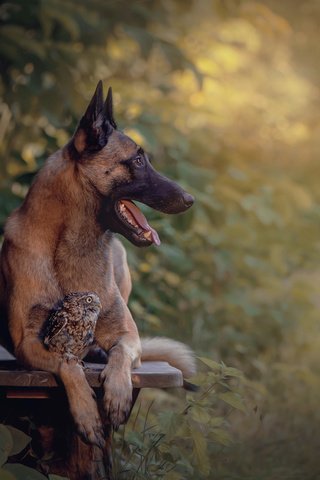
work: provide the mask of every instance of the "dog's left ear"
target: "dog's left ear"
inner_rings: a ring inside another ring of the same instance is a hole
[[[103,89],[102,82],[99,80],[94,94],[89,104],[85,113],[81,119],[72,140],[75,149],[79,155],[80,155],[86,152],[99,151],[107,144],[108,138],[112,132],[114,121],[109,121],[108,115],[112,120],[112,92],[109,96],[110,88],[109,90],[106,102],[103,102]]]
[[[114,129],[117,129],[117,125],[114,119],[113,114],[113,106],[112,89],[110,86],[108,90],[107,96],[104,107],[104,113],[105,111],[106,118]]]

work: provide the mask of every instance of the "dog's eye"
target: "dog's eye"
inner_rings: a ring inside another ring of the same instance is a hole
[[[91,298],[90,296],[86,298],[86,302],[89,303],[93,302],[92,301],[92,296]]]
[[[133,160],[133,162],[136,167],[140,167],[144,166],[144,157],[140,154],[136,156]]]

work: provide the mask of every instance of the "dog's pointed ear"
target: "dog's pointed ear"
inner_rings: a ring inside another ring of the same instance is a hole
[[[104,106],[105,117],[114,129],[117,129],[117,125],[114,119],[113,112],[113,106],[112,89],[113,88],[109,87],[106,100]]]
[[[74,135],[72,139],[72,143],[77,153],[80,155],[88,151],[97,151],[102,149],[107,144],[108,138],[112,131],[110,124],[106,118],[105,108],[103,98],[103,86],[101,80],[100,80],[97,85],[95,92],[87,108],[85,113],[81,119]]]
[[[101,80],[100,80],[97,85],[96,89],[92,98],[83,117],[84,120],[85,118],[88,122],[92,122],[96,120],[99,114],[103,109],[103,85]]]

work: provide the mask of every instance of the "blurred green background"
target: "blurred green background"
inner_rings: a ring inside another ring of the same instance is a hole
[[[0,221],[2,228],[8,214],[20,204],[35,173],[49,154],[65,144],[72,133],[99,79],[113,87],[116,117],[120,127],[152,154],[155,167],[181,183],[197,199],[194,207],[185,215],[169,217],[144,209],[162,239],[162,247],[140,250],[126,243],[134,284],[130,306],[142,334],[165,335],[187,342],[196,352],[239,368],[247,379],[244,394],[246,413],[233,415],[228,422],[234,443],[220,451],[206,471],[171,478],[250,479],[320,479],[319,447],[320,359],[319,285],[320,281],[320,190],[318,186],[320,175],[320,89],[320,0],[265,0],[258,2],[243,0],[144,0],[131,2],[92,0],[22,0],[0,2],[0,63],[1,67],[0,134]]]

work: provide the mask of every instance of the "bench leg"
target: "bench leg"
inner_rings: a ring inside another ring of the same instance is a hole
[[[111,480],[110,475],[111,471],[107,473],[105,467],[105,460],[103,452],[100,448],[90,445],[84,443],[76,433],[73,439],[73,443],[70,455],[67,461],[67,474],[70,480]]]
[[[103,450],[95,446],[84,443],[76,431],[74,424],[68,409],[64,410],[63,421],[54,421],[54,440],[49,447],[48,454],[53,451],[57,454],[51,463],[47,464],[48,472],[66,476],[71,480],[112,480],[112,465],[111,450],[112,430],[108,425],[105,429],[106,442]],[[43,452],[46,453],[44,438],[43,437],[41,442]]]
[[[104,449],[84,443],[76,432],[69,410],[67,400],[64,395],[59,395],[54,398],[39,400],[10,399],[0,398],[0,410],[3,417],[0,421],[5,419],[7,423],[26,431],[25,425],[21,424],[21,417],[31,418],[36,428],[32,430],[27,429],[27,433],[32,436],[32,449],[39,459],[38,467],[45,473],[50,473],[68,477],[71,480],[114,480],[112,469],[112,428],[105,422],[105,435],[106,441]],[[140,389],[133,389],[132,408],[136,402]],[[102,413],[102,405],[100,400],[99,405]]]
[[[111,430],[107,431],[105,448],[103,450],[95,446],[87,444],[78,435],[72,422],[67,425],[66,422],[63,427],[59,426],[59,428],[47,426],[39,426],[37,430],[40,434],[39,443],[43,458],[54,453],[54,457],[50,460],[45,461],[41,464],[42,470],[46,473],[50,473],[68,477],[71,480],[112,480],[111,443]],[[56,445],[60,443],[59,447]]]

